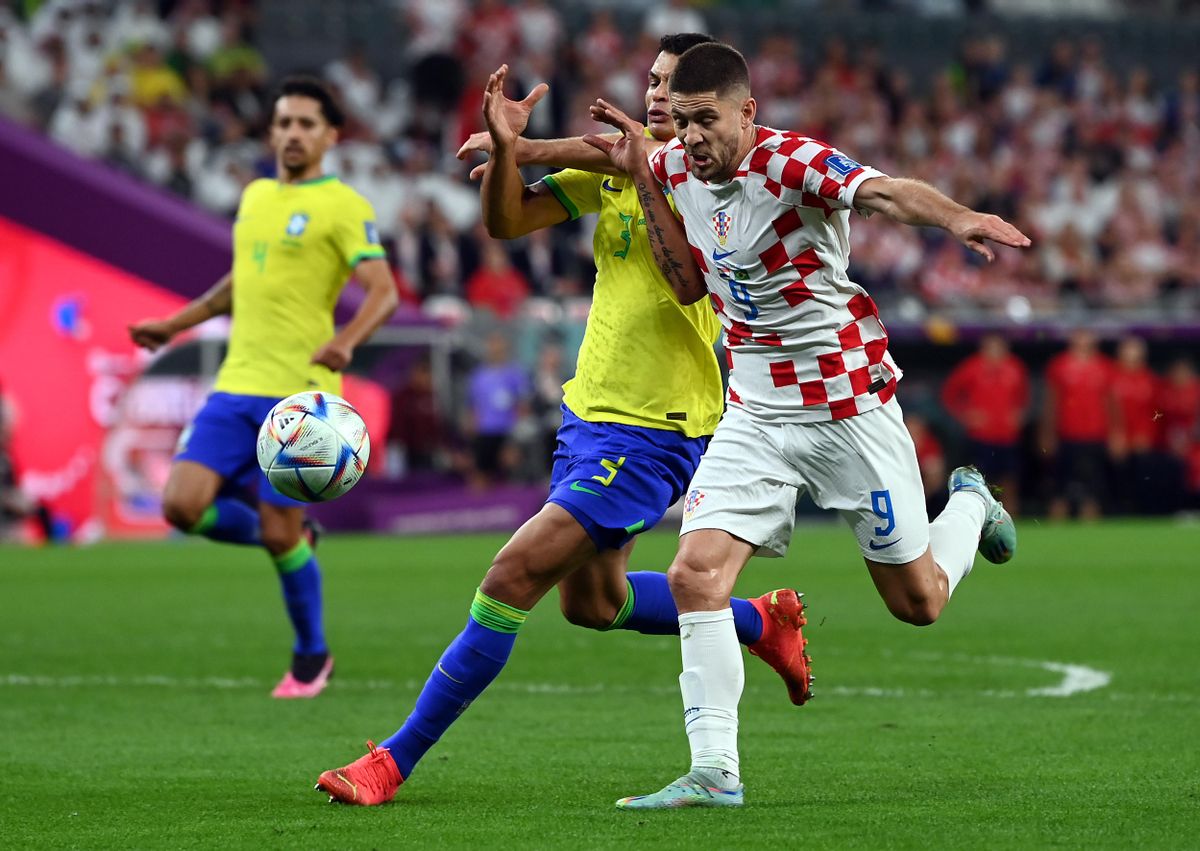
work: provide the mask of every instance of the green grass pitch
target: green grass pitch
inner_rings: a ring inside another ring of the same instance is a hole
[[[85,549],[0,550],[0,844],[12,848],[364,848],[437,847],[579,848],[1194,847],[1200,842],[1200,686],[1196,658],[1200,627],[1200,527],[1155,522],[1056,527],[1024,522],[1019,558],[1002,568],[979,561],[938,625],[920,630],[892,620],[874,593],[848,530],[831,527],[801,528],[786,561],[753,561],[738,585],[744,595],[790,584],[807,593],[817,698],[805,708],[791,707],[774,673],[748,654],[740,736],[747,805],[742,811],[619,812],[614,799],[655,790],[687,768],[675,638],[586,632],[561,620],[554,593],[533,612],[506,671],[426,758],[392,804],[375,810],[333,806],[312,789],[317,774],[360,755],[365,738],[381,739],[400,725],[435,659],[464,622],[473,590],[502,539],[496,536],[406,539],[334,537],[322,542],[328,629],[339,667],[331,688],[316,701],[276,702],[267,693],[287,664],[290,638],[270,563],[258,552],[199,541],[100,545]],[[672,535],[651,534],[635,550],[635,567],[663,569],[675,550]],[[1104,681],[1109,684],[1065,697],[1036,692]]]

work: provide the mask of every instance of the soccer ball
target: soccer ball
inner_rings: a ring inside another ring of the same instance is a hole
[[[338,396],[323,392],[301,392],[280,400],[269,413],[260,427],[257,442],[257,457],[260,467],[274,488],[282,494],[306,502],[328,501],[344,494],[354,486],[362,476],[369,458],[370,442],[364,421],[353,406]]]

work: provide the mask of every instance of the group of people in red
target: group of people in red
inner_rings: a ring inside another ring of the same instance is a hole
[[[1015,513],[1026,472],[1043,473],[1048,484],[1044,497],[1050,518],[1096,518],[1106,511],[1125,513],[1157,513],[1187,507],[1200,497],[1200,378],[1188,359],[1174,360],[1161,375],[1149,365],[1146,342],[1137,336],[1125,336],[1116,343],[1114,356],[1105,355],[1095,332],[1081,328],[1071,333],[1066,350],[1050,358],[1036,393],[1026,363],[1011,351],[1005,337],[994,334],[982,338],[978,351],[957,365],[942,386],[941,400],[963,428],[968,444],[965,454],[976,461],[990,479],[1004,488],[1005,505]],[[1038,464],[1023,464],[1026,447],[1035,451]]]

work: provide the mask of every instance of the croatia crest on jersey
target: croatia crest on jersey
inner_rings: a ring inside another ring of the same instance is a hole
[[[309,221],[309,216],[304,213],[296,212],[290,218],[286,230],[286,235],[294,237],[301,236],[304,232]]]
[[[723,247],[726,245],[732,218],[726,211],[720,210],[712,219],[719,244]]]
[[[691,489],[687,495],[684,504],[684,519],[686,520],[691,518],[704,500],[706,495],[704,491],[697,489]]]

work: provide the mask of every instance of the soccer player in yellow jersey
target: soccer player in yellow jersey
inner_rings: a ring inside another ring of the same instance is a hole
[[[324,688],[334,668],[324,634],[320,572],[306,528],[303,505],[274,491],[256,462],[256,435],[264,416],[281,398],[307,389],[341,393],[341,372],[352,360],[354,349],[393,313],[398,300],[370,204],[353,189],[321,171],[322,157],[336,141],[343,115],[327,89],[316,79],[298,77],[285,80],[274,105],[270,135],[279,178],[256,180],[245,188],[234,226],[233,269],[209,291],[168,318],[144,320],[129,328],[134,342],[154,351],[184,330],[217,315],[233,314],[228,351],[208,400],[184,434],[162,498],[165,519],[178,529],[219,541],[263,546],[271,556],[280,577],[286,608],[296,634],[291,666],[272,694],[278,698],[313,698]],[[332,310],[351,273],[365,288],[367,296],[351,321],[335,333]],[[233,493],[253,488],[257,494],[257,511]]]
[[[713,348],[720,328],[707,302],[681,305],[654,263],[637,194],[628,181],[582,170],[563,170],[528,188],[520,181],[518,159],[611,169],[611,164],[582,139],[517,143],[530,111],[547,89],[541,85],[522,102],[507,101],[502,94],[503,68],[490,79],[484,101],[490,141],[474,146],[493,153],[481,189],[484,221],[493,237],[512,238],[592,212],[600,213],[594,243],[597,272],[593,302],[574,377],[567,385],[548,502],[499,552],[475,596],[467,626],[442,655],[402,729],[353,764],[321,774],[317,788],[346,803],[369,805],[387,802],[427,750],[503,668],[528,610],[557,583],[564,615],[573,623],[598,629],[629,629],[651,634],[679,634],[679,622],[664,572],[625,572],[637,533],[653,527],[685,490],[722,412],[722,384]],[[810,680],[802,633],[803,608],[796,592],[788,589],[732,603],[739,638],[781,674],[794,704],[807,700]],[[667,84],[679,55],[693,45],[713,41],[702,34],[665,36],[648,78],[646,101],[650,131],[660,144],[674,135],[666,110]]]

